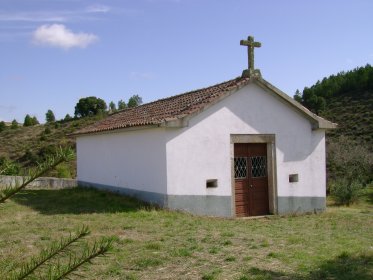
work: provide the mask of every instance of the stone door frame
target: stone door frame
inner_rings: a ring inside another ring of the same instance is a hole
[[[230,134],[231,164],[231,190],[232,194],[231,205],[231,212],[233,217],[236,217],[235,196],[235,189],[234,166],[234,143],[244,143],[248,144],[255,143],[263,143],[267,144],[268,185],[268,189],[269,211],[270,214],[277,214],[277,195],[278,197],[277,188],[276,155],[275,134]]]

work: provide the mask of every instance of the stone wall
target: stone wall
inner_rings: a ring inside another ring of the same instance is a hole
[[[50,177],[41,177],[39,178],[38,178],[27,186],[29,188],[50,188],[54,189],[67,188],[76,187],[77,185],[77,180],[75,179],[58,178]],[[8,176],[0,175],[0,187],[13,186],[17,184],[22,184],[23,180],[27,180],[27,177],[17,176]]]

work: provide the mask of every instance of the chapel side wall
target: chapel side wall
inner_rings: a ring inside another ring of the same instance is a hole
[[[185,206],[193,195],[201,200],[216,197],[225,198],[224,208],[227,216],[234,215],[226,204],[232,205],[231,196],[232,192],[231,167],[232,147],[230,141],[230,134],[275,134],[276,144],[276,150],[278,213],[303,212],[325,209],[325,132],[321,130],[313,131],[309,120],[283,102],[272,93],[267,92],[256,85],[250,84],[242,89],[196,116],[189,121],[189,126],[180,130],[169,130],[167,146],[167,178],[169,202],[176,201],[171,207],[184,204],[177,200],[185,200]],[[206,179],[218,179],[218,188],[206,188]],[[289,183],[289,174],[299,174],[299,183]]]
[[[81,136],[77,136],[77,177],[80,185],[91,186],[108,189],[136,197],[143,200],[164,205],[167,186],[166,175],[165,136],[164,129],[159,128],[155,129],[145,129],[141,130]]]

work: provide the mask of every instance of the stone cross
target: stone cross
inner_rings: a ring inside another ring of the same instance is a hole
[[[261,43],[260,42],[256,42],[254,41],[254,37],[250,36],[249,35],[247,40],[242,40],[240,41],[240,45],[247,46],[248,48],[248,69],[250,74],[255,72],[254,65],[254,48],[257,47],[261,47]]]

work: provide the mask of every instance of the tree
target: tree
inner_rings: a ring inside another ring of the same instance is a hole
[[[73,118],[68,114],[67,113],[64,119],[64,121],[69,121]]]
[[[126,108],[127,107],[126,103],[122,100],[119,100],[118,103],[118,110],[122,110]]]
[[[75,107],[75,116],[78,117],[83,117],[91,115],[96,115],[105,111],[107,107],[105,101],[99,98],[93,96],[89,96],[91,97],[81,98]]]
[[[11,124],[11,129],[17,129],[18,127],[18,122],[14,119]]]
[[[31,126],[35,126],[33,125],[39,124],[39,122],[36,117],[36,116],[31,117],[28,113],[25,117],[23,126],[26,127]]]
[[[49,109],[46,114],[46,122],[49,123],[55,122],[55,116],[52,110]]]
[[[4,121],[1,121],[0,124],[0,132],[4,131],[6,129],[6,125]]]
[[[33,123],[32,119],[28,113],[25,117],[23,125],[25,127],[32,126],[33,124],[31,123]]]
[[[142,98],[138,95],[134,95],[131,97],[130,98],[128,102],[128,106],[129,108],[136,107],[142,104],[143,102],[142,103]]]
[[[32,119],[32,125],[36,125],[40,123],[39,122],[36,117],[37,116],[33,116]]]
[[[297,102],[302,103],[302,95],[300,91],[298,90],[300,89],[297,89],[293,98],[297,101]]]
[[[111,112],[111,113],[116,111],[116,106],[114,102],[112,100],[109,104],[109,112]]]

